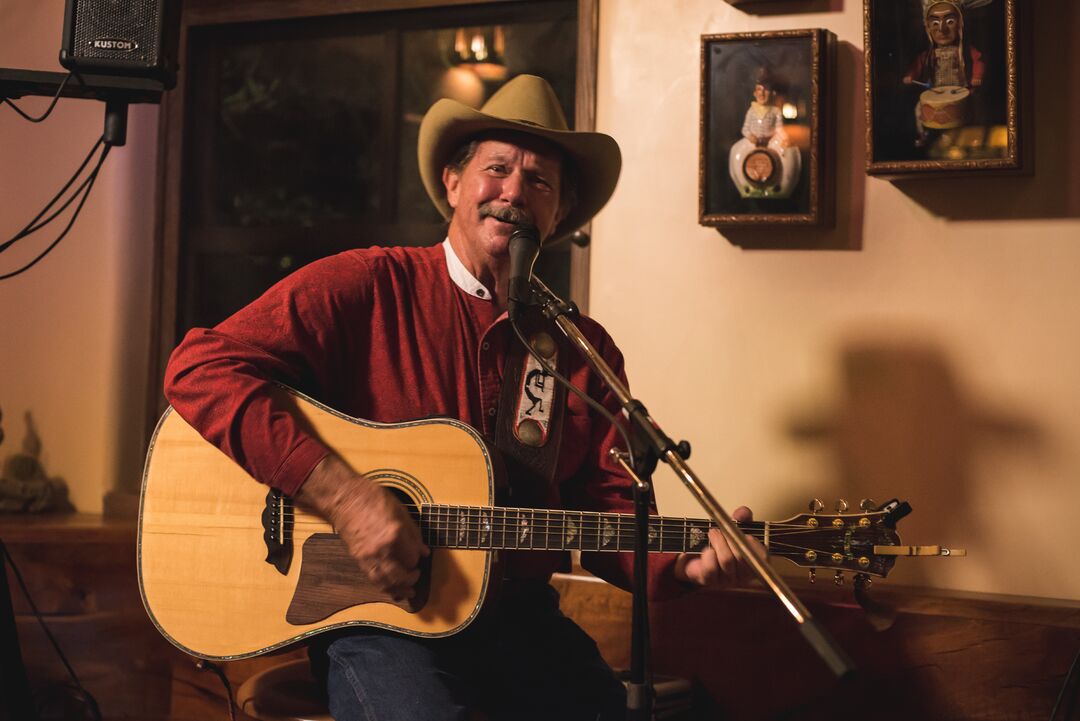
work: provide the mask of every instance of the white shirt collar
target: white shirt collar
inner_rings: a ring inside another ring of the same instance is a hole
[[[486,301],[492,301],[492,295],[489,289],[473,276],[460,260],[447,237],[442,244],[451,280],[462,290],[468,294]]]

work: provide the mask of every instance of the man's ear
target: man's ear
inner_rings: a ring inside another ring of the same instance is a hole
[[[458,201],[460,186],[460,174],[451,169],[449,166],[445,166],[443,170],[442,178],[446,191],[447,201],[451,208],[456,209]]]

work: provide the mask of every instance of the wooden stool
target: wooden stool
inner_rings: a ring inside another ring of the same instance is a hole
[[[334,721],[322,700],[322,695],[317,683],[311,674],[308,661],[304,659],[296,659],[278,665],[256,674],[246,680],[238,689],[236,695],[236,703],[244,713],[262,721]]]

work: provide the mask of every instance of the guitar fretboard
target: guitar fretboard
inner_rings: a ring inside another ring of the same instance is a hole
[[[418,520],[425,542],[435,548],[611,551],[633,551],[636,535],[634,517],[630,514],[606,513],[519,508],[436,505],[425,504],[420,507]],[[648,550],[658,552],[699,552],[707,546],[710,523],[706,520],[668,517],[650,517]],[[739,523],[740,528],[749,535],[762,539],[768,522]]]

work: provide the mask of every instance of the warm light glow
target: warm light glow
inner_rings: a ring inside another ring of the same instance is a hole
[[[485,80],[503,80],[507,73],[505,66],[505,32],[501,25],[482,27],[465,27],[455,30],[453,48],[449,58],[453,66],[468,66],[475,70],[476,74]]]
[[[472,52],[472,57],[477,61],[483,61],[487,59],[488,53],[485,40],[482,34],[477,33],[473,36],[470,48]]]
[[[484,89],[482,81],[469,65],[464,67],[459,66],[448,69],[443,76],[439,85],[437,97],[449,97],[470,107],[479,108],[484,100]]]
[[[782,107],[782,114],[785,119],[790,120],[795,120],[798,116],[798,112],[796,106],[792,103],[784,103]]]

